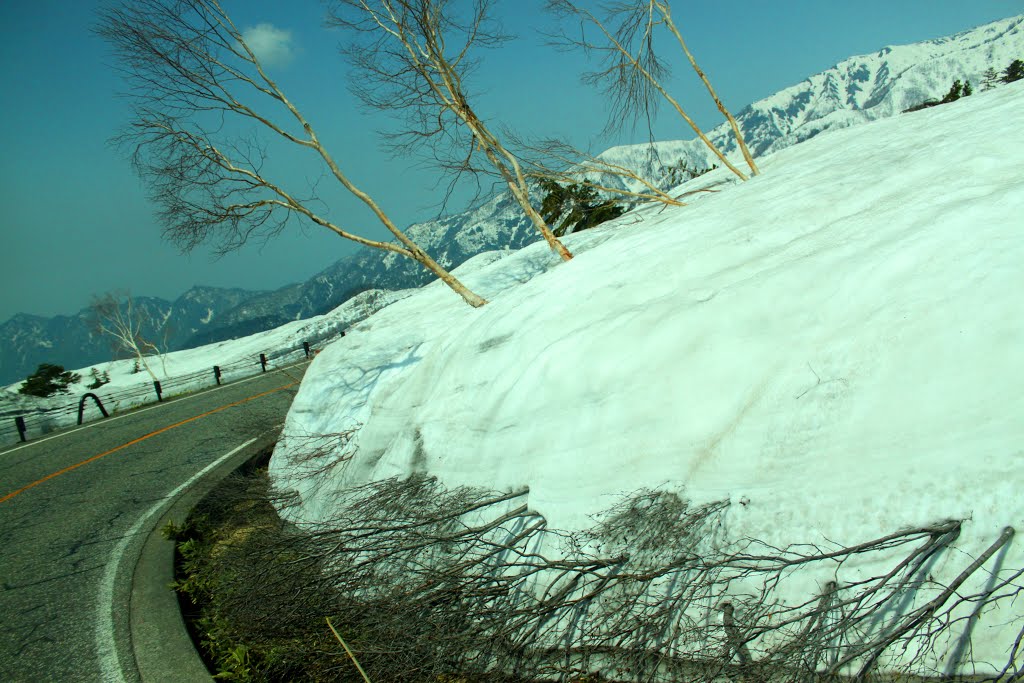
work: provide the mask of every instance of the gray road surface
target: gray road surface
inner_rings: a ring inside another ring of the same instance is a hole
[[[273,391],[301,379],[303,364],[109,419],[0,452],[0,682],[139,681],[129,647],[127,609],[133,560],[153,522],[170,502],[168,496],[194,478],[196,474],[241,445],[281,424],[298,386]],[[169,429],[133,444],[129,442],[193,417],[268,391],[272,392]],[[48,476],[121,446],[118,450],[46,480],[3,500],[7,496]]]

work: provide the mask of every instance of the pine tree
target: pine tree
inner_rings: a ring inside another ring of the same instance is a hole
[[[69,385],[80,381],[80,375],[65,370],[61,365],[43,364],[39,365],[34,374],[28,376],[17,393],[41,397],[48,397],[58,393],[67,393]]]
[[[999,83],[1001,79],[999,73],[994,68],[990,67],[982,74],[982,90],[985,91],[992,89]]]
[[[553,233],[559,237],[593,227],[601,223],[621,216],[627,209],[611,200],[602,200],[595,189],[584,185],[572,184],[564,186],[549,180],[542,180],[541,185],[547,193],[543,200],[540,212],[547,222],[552,223],[559,222]]]
[[[965,97],[969,96],[973,94],[973,88],[970,81],[966,80],[964,84],[963,89],[962,95]]]
[[[950,103],[960,98],[963,93],[963,85],[959,79],[955,79],[950,90],[941,101],[941,103]]]
[[[99,371],[95,368],[93,368],[90,373],[93,381],[87,385],[89,389],[94,390],[111,381],[107,371]]]
[[[1002,79],[1003,83],[1009,83],[1024,79],[1024,61],[1017,59],[1011,62],[1004,72]]]

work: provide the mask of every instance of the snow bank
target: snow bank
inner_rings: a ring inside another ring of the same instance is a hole
[[[555,529],[580,530],[624,495],[643,488],[677,489],[696,503],[729,498],[729,533],[775,544],[832,541],[849,545],[905,527],[954,518],[966,520],[956,548],[976,558],[1008,524],[1024,532],[1024,391],[1024,165],[1024,83],[1016,83],[933,109],[822,135],[760,160],[763,175],[682,208],[648,208],[566,240],[577,258],[561,265],[542,242],[509,255],[482,255],[455,272],[491,304],[472,310],[437,282],[377,313],[322,352],[307,372],[271,466],[277,485],[298,491],[302,506],[292,513],[313,521],[329,514],[332,491],[396,475],[430,473],[446,484],[510,490],[529,485],[529,505]],[[352,459],[321,479],[302,478],[288,463],[309,436],[352,430],[355,436],[331,456]],[[984,621],[974,647],[976,661],[1005,661],[1020,606],[1007,617]],[[956,552],[933,569],[948,582],[964,565]],[[1024,567],[1024,546],[1015,540],[1004,559],[1006,567]],[[720,169],[697,180],[704,185],[726,177]]]

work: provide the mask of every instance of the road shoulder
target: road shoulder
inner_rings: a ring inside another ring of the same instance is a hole
[[[129,617],[132,648],[137,668],[143,683],[197,681],[214,681],[195,648],[184,623],[176,593],[168,587],[174,578],[174,542],[165,538],[162,531],[169,522],[181,525],[195,506],[226,477],[274,445],[278,437],[277,431],[259,438],[207,473],[179,496],[165,513],[146,531],[147,539],[142,548],[133,572]]]

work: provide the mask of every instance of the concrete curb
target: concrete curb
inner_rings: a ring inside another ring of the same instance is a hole
[[[137,668],[143,683],[215,682],[197,652],[184,623],[176,593],[168,588],[174,577],[174,542],[163,537],[162,530],[168,523],[182,524],[193,508],[226,477],[274,445],[279,437],[276,432],[261,437],[212,470],[179,496],[151,528],[135,565],[132,580],[129,617],[132,649]]]

